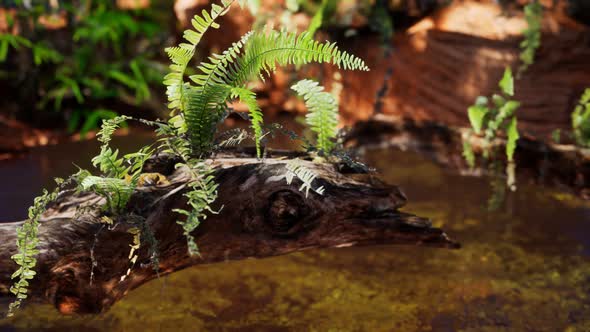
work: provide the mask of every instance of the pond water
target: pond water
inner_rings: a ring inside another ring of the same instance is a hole
[[[490,192],[489,180],[480,178],[460,177],[444,170],[414,154],[381,148],[367,151],[365,158],[370,165],[378,169],[385,181],[402,186],[410,201],[405,210],[430,218],[464,246],[459,250],[452,250],[416,247],[386,246],[318,250],[259,260],[249,260],[194,267],[151,282],[135,290],[103,315],[62,317],[49,305],[30,304],[10,320],[0,320],[0,331],[330,331],[590,331],[590,203],[551,189],[520,183],[518,191],[509,195],[496,212],[485,211]],[[84,158],[98,149],[94,141],[38,149],[27,158],[0,162],[0,221],[22,219],[32,198],[52,176],[63,176],[74,170],[72,162],[85,166]],[[148,137],[133,139],[117,138],[116,144],[134,146]]]

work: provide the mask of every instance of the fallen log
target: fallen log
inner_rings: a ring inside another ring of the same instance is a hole
[[[287,157],[296,157],[295,153],[277,153],[261,161],[249,153],[225,153],[207,161],[215,168],[216,179],[219,184],[219,196],[216,205],[221,211],[205,220],[193,234],[200,250],[200,256],[189,256],[182,228],[175,223],[179,217],[172,209],[183,208],[187,200],[182,196],[189,176],[186,168],[174,169],[175,160],[165,157],[153,158],[144,170],[164,174],[167,180],[159,184],[138,187],[129,202],[124,217],[114,217],[111,225],[101,222],[101,212],[97,207],[104,203],[103,198],[91,193],[62,192],[42,217],[40,229],[40,252],[38,256],[37,275],[31,284],[30,293],[33,298],[49,300],[61,313],[94,313],[106,310],[130,290],[152,279],[193,265],[251,258],[262,258],[315,248],[338,247],[383,244],[406,244],[453,248],[458,248],[458,244],[449,239],[442,230],[431,227],[429,220],[399,211],[407,199],[397,187],[383,185],[368,174],[347,174],[331,164],[320,164],[305,159],[301,164],[318,174],[313,185],[324,186],[324,195],[312,193],[307,197],[298,190],[299,183],[287,184],[285,180]],[[0,224],[0,297],[9,295],[10,276],[17,267],[10,258],[16,251],[16,229],[22,222]],[[133,243],[133,235],[128,231],[137,225],[136,220],[144,220],[156,240],[158,271],[153,268],[149,246],[142,241],[135,264],[129,261],[129,245]]]
[[[463,141],[467,140],[475,152],[480,154],[486,144],[483,138],[469,134],[469,129],[464,127],[454,127],[432,121],[416,121],[412,119],[385,115],[378,115],[366,121],[358,122],[348,135],[346,144],[350,147],[362,147],[367,148],[373,146],[388,147],[417,152],[442,166],[465,174],[480,175],[488,173],[485,163],[480,163],[473,170],[468,166],[463,156]],[[553,186],[572,191],[583,198],[590,199],[590,149],[586,149],[572,145],[548,143],[531,136],[524,135],[518,141],[514,158],[519,176],[534,183]],[[491,142],[490,146],[501,152],[496,155],[500,158],[505,158],[504,150],[506,141],[500,137]]]

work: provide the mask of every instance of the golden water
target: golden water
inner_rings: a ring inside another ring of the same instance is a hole
[[[410,200],[405,210],[430,218],[464,246],[459,250],[389,246],[318,250],[261,260],[249,260],[194,267],[151,282],[135,290],[104,314],[91,316],[63,317],[48,305],[29,305],[11,320],[0,320],[0,331],[280,331],[590,331],[590,204],[555,190],[521,183],[517,192],[509,195],[498,211],[490,213],[485,208],[490,192],[487,179],[454,176],[415,155],[385,150],[373,150],[366,154],[367,162],[378,169],[386,181],[401,186]],[[0,163],[0,177],[6,176]],[[24,187],[31,188],[40,184],[29,184]]]

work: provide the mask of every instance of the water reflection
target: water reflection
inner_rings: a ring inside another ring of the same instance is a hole
[[[151,331],[410,331],[590,331],[590,207],[588,203],[563,193],[523,183],[516,192],[507,192],[506,202],[493,212],[486,211],[490,192],[488,179],[462,177],[450,174],[414,154],[374,149],[365,155],[367,162],[378,169],[387,182],[400,185],[409,197],[408,211],[428,217],[463,244],[463,249],[455,251],[427,248],[388,246],[319,250],[260,260],[250,260],[195,267],[149,283],[133,291],[107,313],[95,316],[60,317],[50,305],[30,305],[11,320],[0,321],[0,328],[71,330],[122,331],[136,330]],[[2,180],[11,183],[20,170],[26,169],[35,175],[19,179],[23,195],[39,191],[38,182],[47,176],[35,156],[17,167],[0,163]],[[57,171],[55,152],[47,153],[50,172]],[[2,211],[2,220],[10,217]]]

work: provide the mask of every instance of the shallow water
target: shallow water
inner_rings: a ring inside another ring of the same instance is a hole
[[[365,161],[378,169],[387,182],[400,185],[410,200],[405,210],[430,218],[464,246],[459,250],[389,246],[317,250],[261,260],[249,260],[194,267],[151,282],[135,290],[105,314],[93,316],[62,317],[50,305],[29,305],[12,319],[0,321],[0,331],[198,331],[527,331],[590,331],[590,204],[569,195],[549,189],[521,183],[517,192],[509,195],[498,211],[491,213],[485,209],[490,193],[488,179],[457,177],[414,154],[381,149],[367,152]],[[97,148],[96,143],[86,142],[38,150],[27,158],[0,163],[0,178],[3,184],[0,194],[0,220],[24,219],[26,206],[50,176],[65,175],[74,170],[70,162],[80,162]],[[125,138],[116,141],[132,146],[138,143]]]

